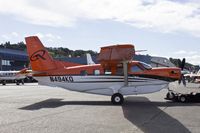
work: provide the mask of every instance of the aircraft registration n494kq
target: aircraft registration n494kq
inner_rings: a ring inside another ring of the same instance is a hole
[[[96,94],[111,96],[111,102],[114,104],[122,104],[124,100],[123,95],[131,95],[144,94],[151,93],[159,91],[164,88],[168,88],[169,83],[181,79],[181,69],[176,67],[170,68],[152,68],[148,65],[142,62],[132,60],[135,53],[134,45],[129,44],[119,45],[115,45],[104,47],[102,47],[98,58],[100,64],[82,65],[68,62],[64,62],[55,60],[50,56],[45,48],[37,36],[31,36],[25,38],[26,43],[27,47],[27,51],[29,56],[31,65],[33,72],[33,76],[38,80],[39,84],[50,86],[55,86],[74,91]]]

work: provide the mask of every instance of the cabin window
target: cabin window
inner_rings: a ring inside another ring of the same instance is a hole
[[[105,69],[105,75],[111,75],[112,73],[110,69]]]
[[[149,70],[152,69],[151,65],[147,64],[143,62],[140,62],[141,66],[142,64],[144,68]]]
[[[94,75],[100,75],[100,70],[94,70]]]
[[[80,75],[84,76],[87,75],[87,71],[86,70],[82,70],[80,73]]]
[[[143,70],[137,66],[132,66],[131,68],[131,72],[141,72]]]
[[[116,75],[123,75],[124,71],[123,73],[123,67],[117,67],[116,71]]]

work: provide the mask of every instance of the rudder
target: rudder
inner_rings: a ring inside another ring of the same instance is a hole
[[[42,43],[37,36],[29,36],[31,37],[26,37],[25,40],[26,42],[27,50],[29,57],[31,65],[33,71],[43,71],[52,70],[57,68],[56,65],[55,61],[53,59],[49,54],[47,50],[45,48]]]

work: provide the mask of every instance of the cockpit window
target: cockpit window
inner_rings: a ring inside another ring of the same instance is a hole
[[[144,68],[150,70],[148,69],[152,69],[151,65],[147,64],[143,62],[140,62],[141,64]]]
[[[112,73],[110,69],[105,69],[104,72],[105,70],[105,75],[111,75]]]
[[[131,67],[131,72],[141,72],[142,70],[142,69],[135,65]]]

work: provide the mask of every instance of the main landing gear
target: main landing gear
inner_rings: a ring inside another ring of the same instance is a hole
[[[2,85],[6,85],[6,81],[4,79],[2,82]]]
[[[174,92],[170,91],[166,94],[166,99],[174,101],[173,100],[175,99],[175,95]]]
[[[16,85],[20,85],[20,82],[23,86],[24,84],[24,80],[15,80]]]
[[[119,93],[114,93],[111,98],[111,102],[116,105],[121,105],[124,101],[123,95]],[[124,78],[124,86],[128,86],[128,62],[130,61],[123,61],[122,64],[123,62],[123,66]]]
[[[111,98],[111,102],[116,105],[119,105],[123,103],[124,101],[123,95],[119,93],[114,93],[116,94],[113,94]]]

